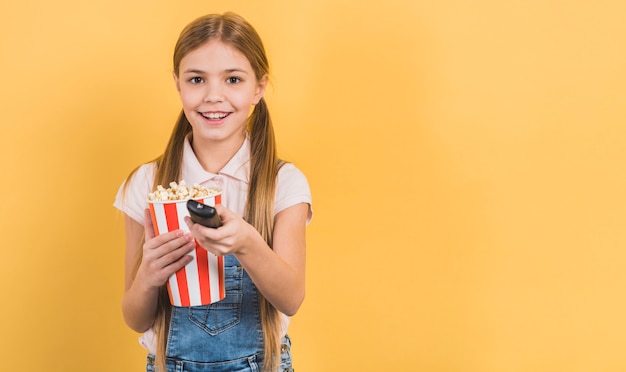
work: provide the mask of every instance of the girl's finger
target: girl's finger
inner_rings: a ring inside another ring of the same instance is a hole
[[[154,236],[150,239],[146,238],[146,244],[152,248],[150,249],[155,249],[166,244],[171,243],[175,245],[177,239],[180,239],[181,245],[183,240],[188,240],[192,239],[192,236],[179,229],[177,230]]]
[[[192,240],[182,245],[175,247],[174,249],[164,250],[162,255],[156,259],[158,266],[164,268],[179,260],[183,257],[191,252],[196,246],[195,241]]]
[[[185,254],[177,260],[171,263],[164,268],[166,270],[168,278],[177,272],[194,259],[191,255]]]

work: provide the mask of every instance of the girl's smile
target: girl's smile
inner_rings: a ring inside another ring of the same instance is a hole
[[[214,125],[223,123],[223,119],[224,119],[230,115],[230,113],[226,112],[200,112],[199,114],[205,118],[207,122],[208,123]]]

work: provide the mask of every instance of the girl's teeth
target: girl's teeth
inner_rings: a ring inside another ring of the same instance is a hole
[[[217,119],[221,119],[227,116],[227,114],[219,113],[204,113],[203,116],[209,119],[213,119],[213,120]]]

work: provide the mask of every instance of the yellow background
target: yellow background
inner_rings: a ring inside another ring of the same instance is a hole
[[[282,156],[298,165],[308,176],[313,193],[315,217],[308,231],[307,299],[290,327],[296,371],[626,371],[626,228],[626,126],[626,4],[620,0],[335,1],[248,0],[234,1],[3,1],[0,7],[1,210],[0,291],[0,357],[2,370],[91,371],[141,371],[145,354],[121,318],[120,305],[123,282],[123,220],[111,205],[119,185],[131,168],[160,154],[180,107],[170,73],[173,45],[182,27],[200,14],[233,10],[245,16],[263,36],[273,69],[272,86],[268,94]]]

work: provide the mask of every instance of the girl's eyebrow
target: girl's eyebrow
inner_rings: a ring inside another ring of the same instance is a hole
[[[229,69],[225,70],[226,73],[230,73],[237,72],[247,74],[248,72],[243,69],[237,68],[231,68],[233,69]]]
[[[185,74],[204,74],[204,71],[200,70],[192,69],[188,69],[182,72]]]

